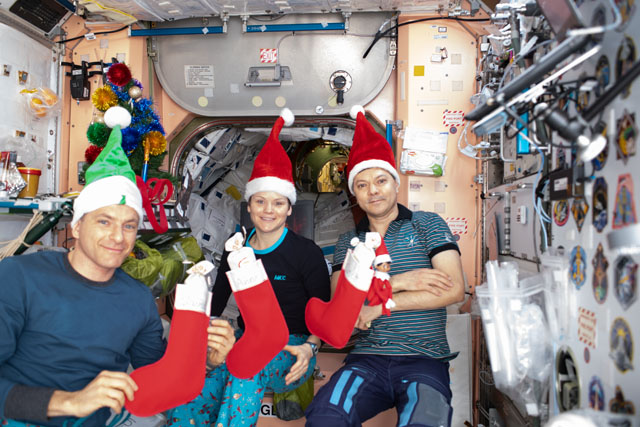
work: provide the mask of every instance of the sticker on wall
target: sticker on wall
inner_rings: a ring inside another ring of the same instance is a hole
[[[578,197],[574,199],[571,209],[574,218],[579,232],[580,232],[584,223],[587,214],[589,209],[589,205],[583,197]]]
[[[578,337],[579,341],[590,347],[595,349],[596,331],[596,317],[594,312],[586,309],[582,307],[579,307],[578,312]]]
[[[624,310],[627,310],[632,303],[636,300],[637,290],[637,276],[638,264],[630,257],[625,255],[618,258],[615,263],[615,296],[620,303]]]
[[[553,213],[554,221],[558,226],[562,226],[566,224],[570,215],[569,214],[569,205],[567,200],[559,200],[554,203]]]
[[[278,49],[274,48],[260,48],[259,53],[259,58],[261,63],[277,63],[278,61]]]
[[[597,177],[593,185],[592,218],[593,224],[597,231],[600,232],[604,229],[608,221],[608,215],[607,210],[608,202],[607,183],[603,177]]]
[[[635,122],[635,113],[630,114],[625,108],[622,118],[617,122],[616,145],[618,159],[622,159],[625,164],[630,156],[636,155],[637,144],[637,140],[639,132]]]
[[[608,291],[608,284],[607,269],[609,264],[604,254],[604,249],[602,243],[599,243],[594,257],[592,261],[592,264],[594,268],[592,283],[595,300],[600,304],[604,303],[607,297]]]
[[[588,392],[589,402],[589,407],[595,410],[599,411],[603,411],[605,407],[605,402],[604,389],[601,381],[597,376],[593,376],[589,384]]]
[[[615,386],[615,394],[614,398],[609,401],[609,411],[613,413],[635,415],[635,407],[632,401],[626,400],[623,392],[620,386]]]
[[[446,127],[452,127],[450,126],[460,127],[464,125],[465,121],[464,117],[465,113],[460,110],[444,110],[442,115],[443,125]]]
[[[636,6],[635,5],[635,0],[615,0],[615,3],[618,9],[622,19],[622,24],[620,29],[623,29],[629,21],[632,15],[634,14]]]
[[[633,342],[629,325],[625,319],[618,317],[613,322],[610,333],[610,351],[609,355],[613,361],[617,369],[623,373],[629,370],[633,369]]]
[[[447,218],[446,221],[453,235],[458,235],[467,234],[468,226],[468,222],[467,218]]]
[[[598,155],[598,156],[591,161],[594,171],[598,171],[602,170],[605,164],[608,157],[609,149],[609,143],[607,143],[602,151]],[[606,125],[603,129],[602,134],[605,138],[610,139],[607,136],[607,128]]]
[[[583,248],[578,245],[572,249],[571,256],[571,266],[570,268],[571,280],[578,290],[582,287],[586,279],[586,271],[587,267],[586,258],[586,254]]]
[[[618,183],[616,193],[612,224],[612,228],[617,229],[633,224],[637,223],[636,215],[633,191],[633,181],[630,174],[626,174],[618,176]]]
[[[596,96],[600,96],[609,85],[611,81],[611,73],[610,64],[607,55],[602,55],[598,60],[596,67],[596,77],[598,84],[595,89]]]
[[[632,38],[628,36],[625,36],[618,49],[616,57],[616,80],[619,80],[621,76],[630,70],[636,59],[636,49]],[[627,98],[631,92],[631,84],[626,87],[622,93],[622,98]]]

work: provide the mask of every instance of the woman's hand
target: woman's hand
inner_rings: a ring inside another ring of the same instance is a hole
[[[304,344],[295,346],[293,345],[287,345],[283,348],[297,358],[296,363],[291,368],[285,379],[286,386],[300,379],[307,371],[309,366],[309,362],[313,356],[313,352],[310,345]]]
[[[234,344],[236,340],[233,329],[227,320],[218,318],[211,321],[210,325],[207,330],[208,336],[208,346],[209,350],[208,355],[208,364],[212,366],[217,366],[223,363]]]

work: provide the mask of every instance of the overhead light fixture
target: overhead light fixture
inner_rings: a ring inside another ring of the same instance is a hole
[[[607,240],[609,249],[617,252],[622,255],[632,255],[640,253],[640,224],[635,224],[615,230],[607,233]]]

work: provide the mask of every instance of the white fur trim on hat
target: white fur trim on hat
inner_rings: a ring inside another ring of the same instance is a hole
[[[129,206],[137,212],[139,217],[139,224],[141,224],[143,217],[142,197],[138,188],[130,179],[120,175],[116,175],[99,179],[84,187],[80,194],[74,201],[74,213],[71,225],[72,227],[81,219],[83,215],[106,206],[119,205],[124,195],[125,197],[125,205]]]
[[[286,108],[285,108],[281,111],[280,116],[283,118],[285,127],[286,126],[290,126],[294,123],[295,117],[293,113],[290,109]]]
[[[398,184],[400,183],[399,175],[396,169],[389,163],[383,160],[375,159],[369,159],[371,160],[366,160],[359,163],[354,166],[349,173],[348,183],[348,187],[352,194],[354,194],[353,186],[356,175],[366,169],[375,168],[380,168],[385,170],[390,173]]]
[[[268,191],[272,191],[282,195],[283,196],[288,198],[292,205],[294,205],[296,201],[296,193],[295,186],[289,181],[270,176],[256,178],[248,182],[245,188],[245,200],[248,202],[251,196],[258,192]]]
[[[115,127],[116,125],[120,125],[121,129],[123,129],[129,126],[131,122],[132,118],[130,113],[124,108],[119,106],[115,106],[108,109],[104,114],[104,121],[107,126],[111,128]]]
[[[391,258],[389,254],[387,254],[377,255],[374,261],[374,265],[376,265],[387,262],[391,263]]]
[[[356,119],[359,112],[361,112],[365,115],[365,111],[362,105],[355,105],[353,106],[352,106],[349,113],[351,118],[355,120]]]

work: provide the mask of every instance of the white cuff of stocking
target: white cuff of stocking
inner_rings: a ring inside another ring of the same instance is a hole
[[[249,262],[242,264],[240,268],[226,272],[228,278],[233,292],[237,292],[243,290],[256,286],[268,280],[267,274],[260,259],[255,261]]]

